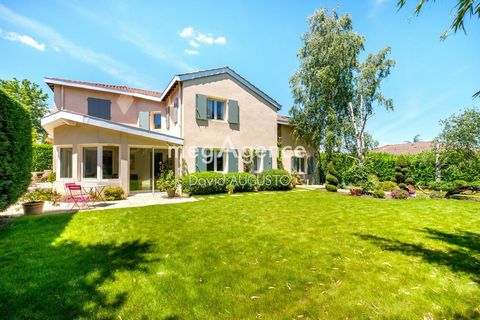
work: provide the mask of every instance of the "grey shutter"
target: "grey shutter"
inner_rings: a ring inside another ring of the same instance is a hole
[[[295,172],[297,171],[296,168],[296,158],[297,157],[293,156],[291,158],[291,172]]]
[[[203,149],[201,148],[197,148],[196,153],[196,172],[201,172],[206,171],[206,164],[203,153]]]
[[[307,174],[313,174],[314,172],[314,158],[313,156],[309,156],[307,159]]]
[[[228,172],[238,172],[238,154],[236,151],[238,150],[229,150],[228,155]]]
[[[229,100],[228,103],[228,122],[231,123],[235,124],[239,124],[239,109],[238,102],[235,100]]]
[[[109,100],[93,98],[88,97],[90,98],[87,99],[88,105],[88,115],[95,117],[104,119],[109,120],[111,120],[111,101]]]
[[[264,171],[273,169],[272,168],[272,159],[270,150],[266,150],[264,156],[264,162],[263,169]]]
[[[170,108],[171,107],[167,106],[166,111],[166,129],[169,130],[170,128]]]
[[[139,123],[139,127],[143,129],[150,130],[150,113],[147,111],[143,111],[139,112],[139,117],[138,121]]]
[[[176,125],[178,122],[178,111],[179,107],[178,98],[175,98],[174,101],[174,114],[173,116],[174,120],[173,120]]]
[[[196,119],[203,120],[207,120],[207,98],[205,95],[197,94],[196,97]]]

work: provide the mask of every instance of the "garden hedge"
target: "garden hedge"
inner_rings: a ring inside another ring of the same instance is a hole
[[[53,149],[53,145],[49,144],[34,144],[32,147],[32,171],[37,171],[52,170]]]
[[[0,211],[12,204],[26,191],[31,181],[32,134],[32,127],[30,115],[25,106],[24,106],[4,91],[0,89],[0,125],[1,129],[0,134]]]
[[[284,170],[280,169],[271,169],[273,170],[262,171],[258,176],[258,186],[259,190],[289,190],[293,188],[292,177],[290,173]]]

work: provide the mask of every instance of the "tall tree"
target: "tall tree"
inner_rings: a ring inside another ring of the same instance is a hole
[[[339,16],[334,9],[330,14],[326,8],[321,8],[308,18],[309,30],[301,37],[302,45],[298,53],[300,64],[299,70],[294,73],[290,81],[294,104],[290,112],[295,135],[300,138],[318,151],[323,147],[327,152],[327,156],[332,153],[343,133],[343,128],[340,124],[344,122],[344,118],[348,115],[348,102],[352,100],[354,95],[353,84],[354,72],[357,65],[357,57],[364,47],[364,38],[353,31],[351,17],[347,14]]]
[[[32,127],[32,137],[38,137],[39,141],[43,141],[47,138],[47,134],[41,126],[41,118],[48,114],[50,111],[47,101],[49,95],[42,90],[37,84],[26,79],[20,80],[14,78],[10,80],[4,80],[0,79],[0,87],[4,89],[8,93],[13,96],[27,107],[31,115]]]
[[[391,69],[395,65],[395,61],[388,58],[391,50],[388,46],[376,54],[369,54],[364,62],[359,65],[357,75],[354,80],[355,93],[352,102],[349,103],[350,118],[356,143],[356,149],[359,162],[361,164],[363,163],[366,150],[365,137],[365,131],[367,122],[374,114],[374,105],[382,105],[388,110],[393,110],[393,101],[384,97],[379,89],[382,82],[390,73]]]

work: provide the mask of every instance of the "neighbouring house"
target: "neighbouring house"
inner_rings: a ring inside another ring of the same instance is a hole
[[[55,187],[62,192],[65,182],[77,181],[120,186],[128,193],[142,191],[155,191],[155,181],[161,172],[170,169],[178,176],[201,171],[235,172],[244,170],[243,149],[248,148],[259,150],[252,162],[254,171],[259,172],[277,167],[277,145],[280,135],[283,146],[294,148],[301,144],[292,137],[292,129],[286,117],[279,117],[280,104],[229,67],[213,69],[175,75],[163,92],[152,91],[123,86],[55,78],[45,78],[46,83],[54,93],[54,112],[42,119],[42,125],[47,132],[54,146],[53,166],[57,176]],[[314,159],[312,150],[307,148],[306,153],[291,149],[281,153],[285,170],[299,172],[309,183],[314,181]]]
[[[373,152],[379,152],[388,153],[394,155],[414,154],[418,154],[424,151],[433,151],[435,146],[433,141],[420,141],[418,142],[410,142],[398,144],[391,144],[376,148],[370,151]]]

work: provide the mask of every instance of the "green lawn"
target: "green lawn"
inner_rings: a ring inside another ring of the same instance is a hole
[[[219,196],[192,203],[56,215],[20,218],[0,229],[0,317],[7,319],[59,319],[82,318],[123,319],[249,319],[384,318],[407,319],[480,318],[480,202],[446,200],[420,200],[392,201],[358,198],[320,191],[286,192],[245,194],[240,197]]]

